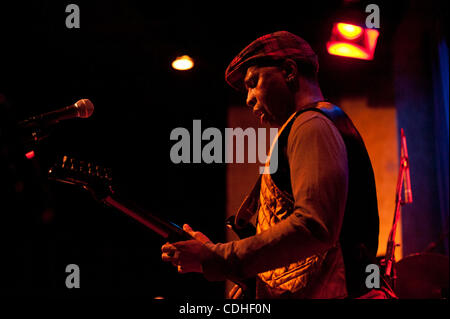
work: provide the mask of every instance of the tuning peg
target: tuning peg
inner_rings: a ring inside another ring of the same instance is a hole
[[[95,175],[99,177],[100,175],[100,169],[101,169],[99,165],[96,165],[95,168]]]
[[[112,180],[112,172],[110,168],[106,168],[105,171],[105,178],[110,181]]]
[[[105,179],[106,177],[106,169],[102,167],[100,167],[99,177],[102,179]]]
[[[64,168],[66,167],[68,158],[67,156],[63,156],[62,163],[61,167]]]
[[[86,171],[85,162],[83,161],[79,161],[79,172],[84,173]]]
[[[69,162],[70,164],[70,170],[75,170],[76,168],[76,160],[74,158],[70,158]]]

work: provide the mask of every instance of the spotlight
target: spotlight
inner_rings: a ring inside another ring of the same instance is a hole
[[[187,55],[182,55],[184,56],[177,57],[172,63],[172,67],[177,70],[182,70],[182,71],[191,69],[194,65],[194,62],[192,58]]]
[[[337,28],[342,37],[343,37],[349,40],[353,40],[357,38],[361,35],[363,30],[361,27],[350,24],[344,23],[337,23]]]
[[[336,23],[333,27],[331,37],[327,44],[327,49],[330,54],[347,57],[368,60],[372,60],[373,58],[379,32],[375,29],[367,29],[360,26],[346,23]]]
[[[33,150],[30,151],[25,154],[25,157],[28,159],[33,159],[35,156],[35,154]]]

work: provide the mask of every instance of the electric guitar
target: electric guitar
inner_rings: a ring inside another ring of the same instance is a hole
[[[186,232],[178,225],[172,222],[166,220],[141,208],[134,203],[119,196],[114,190],[112,186],[112,181],[111,170],[90,162],[81,161],[64,155],[61,160],[53,165],[48,172],[48,179],[59,182],[78,186],[90,192],[93,198],[105,205],[116,209],[124,213],[137,221],[169,242],[191,240],[194,238]],[[249,299],[254,299],[253,289],[249,289],[249,282],[234,282],[243,289],[244,298]]]
[[[62,160],[51,167],[48,172],[48,178],[55,181],[78,186],[90,192],[94,199],[110,207],[117,209],[122,212],[131,217],[168,241],[171,242],[194,239],[190,235],[183,230],[179,225],[165,220],[139,207],[135,204],[119,196],[112,188],[112,181],[111,170],[94,164],[95,163],[81,161],[63,156]]]

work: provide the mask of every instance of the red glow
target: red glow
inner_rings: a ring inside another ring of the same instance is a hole
[[[329,53],[334,55],[363,59],[369,59],[369,57],[367,53],[362,49],[354,45],[346,43],[337,42],[329,44],[327,48]]]
[[[343,23],[337,23],[337,28],[340,34],[345,38],[351,40],[353,40],[357,38],[362,35],[363,30],[361,27],[354,25]]]
[[[330,54],[334,55],[367,60],[372,60],[373,58],[378,36],[379,36],[379,31],[374,29],[365,29],[358,26],[345,23],[336,23],[333,28],[331,37],[327,45],[327,49]]]
[[[372,29],[367,29],[366,31],[367,43],[370,50],[374,51],[376,46],[378,35],[379,37],[379,33],[378,30]]]
[[[25,154],[25,155],[27,159],[31,159],[35,157],[35,154],[33,150],[28,152]]]

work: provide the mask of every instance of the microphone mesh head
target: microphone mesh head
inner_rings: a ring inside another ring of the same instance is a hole
[[[76,108],[77,106],[78,117],[83,118],[87,118],[91,116],[94,110],[94,106],[92,102],[88,99],[81,99],[75,103]]]

